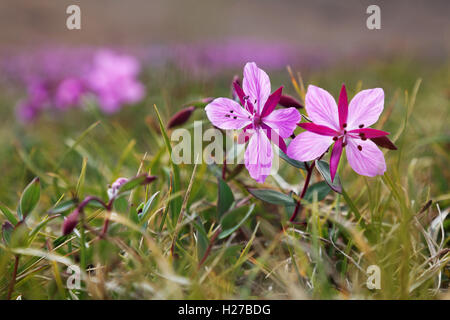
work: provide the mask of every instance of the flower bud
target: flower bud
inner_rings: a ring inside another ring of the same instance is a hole
[[[303,106],[298,100],[293,97],[289,95],[281,95],[281,97],[279,101],[279,104],[284,107],[293,107],[299,109],[303,108]]]
[[[119,177],[121,178],[116,179],[113,183],[108,189],[107,192],[109,199],[111,199],[116,196],[121,186],[127,182],[128,182],[128,179],[123,177]]]
[[[2,225],[2,236],[3,240],[6,245],[9,245],[11,237],[12,231],[14,230],[14,226],[8,221],[5,221]]]
[[[183,109],[179,111],[169,120],[168,124],[168,128],[170,129],[174,127],[182,125],[187,122],[196,108],[195,106],[190,106],[188,107]]]
[[[63,225],[62,232],[64,236],[70,234],[76,226],[78,222],[80,212],[77,207],[72,213],[68,215],[64,221]]]
[[[240,78],[238,75],[235,75],[231,84],[231,92],[233,100],[238,101],[239,101],[239,98],[236,92],[234,84],[236,83],[237,84],[241,87]]]

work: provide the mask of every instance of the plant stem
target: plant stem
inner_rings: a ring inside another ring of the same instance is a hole
[[[313,171],[315,166],[315,162],[313,161],[310,167],[305,161],[305,165],[307,169],[307,175],[304,184],[299,200],[297,200],[296,206],[292,215],[289,220],[289,222],[293,222],[296,218],[300,210],[301,205],[301,201],[305,195],[309,185]]]
[[[19,255],[16,255],[15,257],[15,261],[12,278],[10,283],[7,296],[7,300],[10,300],[13,292],[14,290],[18,268],[19,262]]]

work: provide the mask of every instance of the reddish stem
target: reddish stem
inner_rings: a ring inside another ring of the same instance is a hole
[[[221,228],[219,228],[213,235],[211,238],[210,242],[206,250],[204,255],[198,265],[198,270],[201,266],[205,261],[209,255],[213,245],[215,241],[219,235],[221,231]]]
[[[315,161],[313,161],[310,167],[305,161],[305,166],[307,169],[307,174],[303,188],[299,198],[299,200],[297,200],[296,206],[292,215],[289,220],[289,222],[293,222],[296,218],[300,210],[301,205],[301,201],[305,195],[308,188],[315,165]]]
[[[15,257],[15,261],[12,278],[10,283],[7,296],[7,300],[10,300],[13,292],[14,290],[18,268],[19,262],[19,255],[16,255]]]

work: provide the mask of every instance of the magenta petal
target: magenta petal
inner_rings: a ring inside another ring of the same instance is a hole
[[[297,124],[301,121],[301,115],[297,109],[293,107],[289,108],[275,110],[266,117],[262,119],[263,123],[267,125],[273,129],[277,130],[277,132],[282,138],[286,138],[290,137],[296,128]]]
[[[375,143],[368,139],[367,140],[353,139],[347,139],[348,143],[346,149],[347,160],[354,171],[361,175],[372,177],[378,175],[383,175],[386,170],[386,165],[383,153],[376,145]]]
[[[321,135],[332,136],[336,136],[339,134],[335,130],[328,127],[327,126],[319,125],[312,123],[301,123],[297,125],[308,131],[316,133]]]
[[[356,134],[359,136],[367,138],[375,138],[385,136],[391,134],[388,132],[371,128],[364,128],[360,129],[357,129],[349,131],[349,134]]]
[[[275,108],[280,100],[282,92],[283,87],[281,87],[278,89],[270,95],[265,104],[261,113],[260,117],[262,118],[272,113]]]
[[[339,97],[338,105],[339,121],[340,127],[343,128],[343,125],[346,123],[348,115],[348,101],[346,89],[345,84],[343,84],[341,90]]]
[[[359,128],[361,126],[368,127],[375,123],[378,119],[384,107],[384,93],[383,89],[379,88],[364,90],[356,94],[350,102],[348,111],[347,126],[348,131]]]
[[[329,147],[333,142],[333,138],[330,136],[326,136],[307,131],[305,131],[295,137],[291,142],[288,147],[287,154],[290,158],[300,161],[308,161],[316,159],[326,152]]]
[[[256,130],[250,139],[250,140],[244,155],[245,165],[250,174],[250,176],[258,182],[263,183],[268,175],[269,175],[271,170],[273,157],[272,148],[271,144],[265,133],[261,130]]]
[[[241,86],[240,85],[238,80],[236,80],[233,82],[233,86],[235,90],[235,92],[239,98],[241,105],[246,107],[247,110],[253,115],[254,109],[252,102],[247,98],[246,97],[244,92]]]
[[[335,129],[340,131],[338,110],[335,100],[325,89],[320,88],[313,85],[309,85],[305,99],[305,106],[308,116],[312,121],[313,123]]]
[[[233,100],[226,98],[217,98],[207,105],[205,109],[208,118],[212,123],[215,126],[221,129],[227,130],[232,129],[240,129],[251,123],[251,117],[250,113]]]
[[[277,132],[277,130],[272,129],[268,126],[264,124],[262,126],[263,130],[269,139],[270,140],[275,144],[285,153],[287,152],[287,147],[283,139]]]
[[[255,110],[257,114],[260,114],[262,108],[265,104],[271,92],[271,86],[269,76],[253,62],[248,62],[244,68],[243,89],[246,95],[248,95],[256,110]]]
[[[330,169],[331,181],[334,181],[334,178],[337,171],[338,166],[342,152],[343,146],[343,139],[341,138],[342,139],[338,139],[334,145],[330,158]]]

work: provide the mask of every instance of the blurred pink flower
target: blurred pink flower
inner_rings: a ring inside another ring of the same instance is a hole
[[[145,91],[144,85],[137,80],[137,76],[140,70],[139,62],[134,57],[117,54],[109,50],[102,50],[95,55],[92,69],[87,76],[87,85],[93,93],[97,95],[100,107],[104,112],[113,113],[119,110],[123,104],[137,103],[144,97]]]
[[[345,85],[343,85],[340,93],[338,106],[333,97],[325,90],[310,84],[305,99],[305,108],[312,123],[302,123],[298,125],[306,130],[293,139],[288,148],[287,156],[300,161],[309,161],[317,158],[324,154],[334,141],[334,146],[331,153],[330,162],[330,173],[333,181],[339,163],[343,148],[347,146],[346,153],[350,165],[359,175],[370,176],[383,175],[386,170],[385,160],[382,152],[371,139],[388,135],[390,133],[368,127],[377,121],[384,107],[384,89],[378,88],[361,91],[348,103]]]
[[[281,98],[282,86],[271,94],[271,86],[269,76],[253,62],[246,64],[244,68],[243,88],[236,80],[234,84],[235,92],[239,98],[241,105],[235,101],[227,98],[217,98],[207,105],[205,109],[209,120],[217,127],[225,130],[236,129],[242,129],[251,135],[244,157],[246,167],[252,178],[258,182],[262,183],[270,173],[273,157],[271,141],[278,145],[280,149],[286,152],[286,146],[283,139],[289,137],[293,132],[297,124],[301,119],[300,113],[294,108],[274,110]]]
[[[54,101],[56,107],[60,109],[66,109],[74,106],[79,105],[81,98],[85,91],[82,81],[80,79],[72,78],[68,78],[61,81],[56,90]]]

